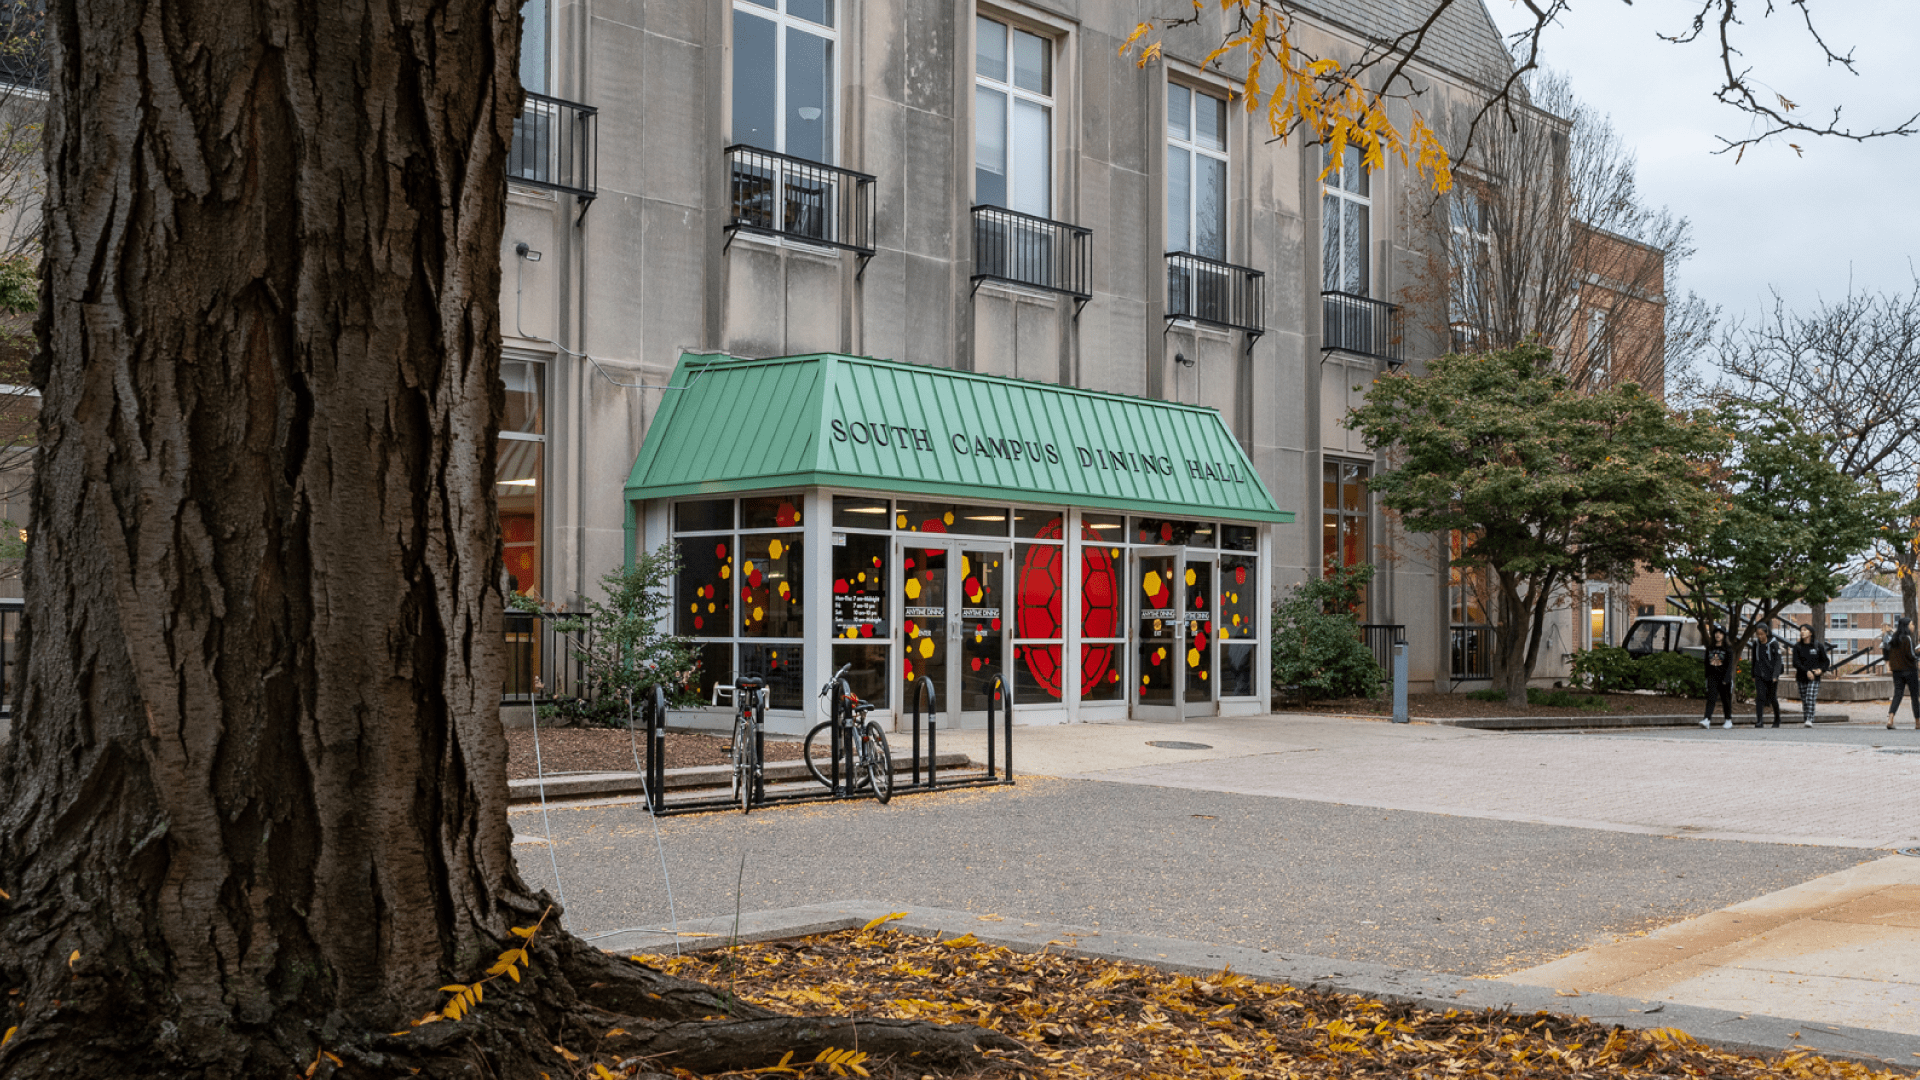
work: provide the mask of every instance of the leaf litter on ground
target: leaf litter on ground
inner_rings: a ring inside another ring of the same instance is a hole
[[[1360,996],[1265,982],[1228,970],[1199,978],[1147,966],[988,945],[969,935],[943,940],[889,930],[878,920],[869,927],[784,941],[748,943],[670,958],[636,957],[676,975],[705,981],[762,1006],[804,1014],[870,1016],[974,1024],[1015,1037],[1032,1049],[1027,1059],[1004,1055],[980,1075],[1068,1080],[1111,1077],[1225,1080],[1338,1077],[1529,1078],[1834,1078],[1887,1080],[1907,1074],[1801,1050],[1765,1057],[1710,1047],[1676,1029],[1631,1030],[1549,1012],[1435,1011]],[[923,1067],[874,1059],[863,1064],[874,1077],[922,1077]]]

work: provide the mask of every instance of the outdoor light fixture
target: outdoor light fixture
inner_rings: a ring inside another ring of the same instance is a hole
[[[1404,359],[1398,358],[1390,358],[1386,361],[1389,372],[1397,373],[1404,367],[1405,363]]]
[[[1183,366],[1194,367],[1196,362],[1192,359],[1188,358],[1183,352],[1176,352],[1174,359],[1175,363]]]
[[[536,262],[541,261],[542,252],[531,250],[528,242],[522,241],[516,244],[515,251],[516,255],[530,262]]]

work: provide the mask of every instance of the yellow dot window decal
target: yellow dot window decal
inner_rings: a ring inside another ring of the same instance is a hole
[[[936,646],[934,640],[930,637],[922,638],[919,647],[920,655],[924,658],[931,658],[935,651]]]
[[[775,538],[769,542],[769,558],[778,560],[785,549],[783,544],[779,539]]]
[[[1197,648],[1190,648],[1187,657],[1188,666],[1198,668],[1201,661],[1201,654]]]
[[[1190,587],[1195,585],[1197,581],[1197,577],[1196,570],[1192,568],[1188,568],[1185,573],[1185,584]]]
[[[920,581],[915,578],[909,578],[904,585],[904,592],[908,599],[918,599],[920,595],[921,591]]]

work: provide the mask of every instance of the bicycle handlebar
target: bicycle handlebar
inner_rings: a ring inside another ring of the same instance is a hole
[[[840,682],[843,676],[850,670],[852,665],[849,663],[844,665],[834,673],[820,691],[819,696],[824,697],[830,693],[836,683]]]

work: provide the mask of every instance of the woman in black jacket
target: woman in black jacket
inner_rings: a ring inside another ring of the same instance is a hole
[[[1799,633],[1799,639],[1792,648],[1792,660],[1803,711],[1804,726],[1813,727],[1820,682],[1831,666],[1831,655],[1825,642],[1815,642],[1811,627],[1802,626]]]
[[[1778,681],[1784,673],[1784,660],[1779,643],[1774,640],[1770,627],[1763,623],[1756,627],[1751,649],[1751,669],[1755,687],[1754,702],[1756,710],[1755,728],[1764,727],[1765,713],[1770,703],[1773,714],[1773,728],[1779,728],[1781,712],[1778,694]]]
[[[1730,730],[1733,726],[1731,698],[1733,678],[1733,658],[1723,631],[1715,627],[1710,633],[1710,640],[1705,652],[1706,702],[1705,718],[1701,722],[1701,726],[1710,728],[1716,699],[1721,703],[1725,719],[1723,727]]]
[[[1898,620],[1895,630],[1883,644],[1882,653],[1893,680],[1893,694],[1886,727],[1892,731],[1903,692],[1910,697],[1916,730],[1920,730],[1920,652],[1909,620],[1902,616]]]

